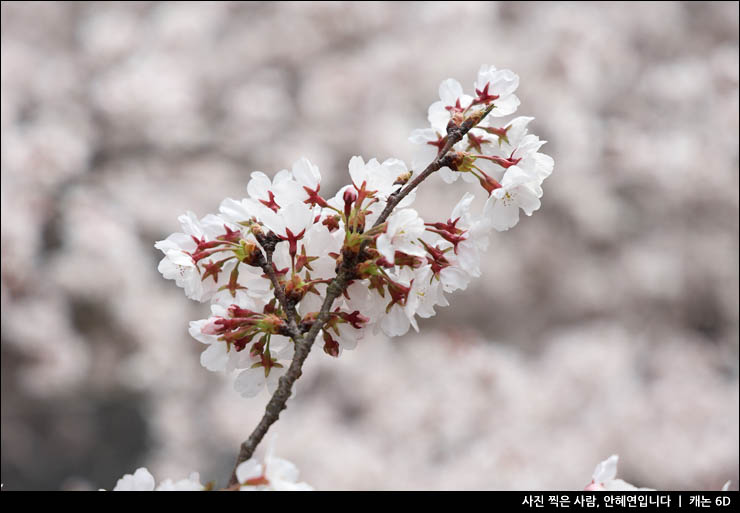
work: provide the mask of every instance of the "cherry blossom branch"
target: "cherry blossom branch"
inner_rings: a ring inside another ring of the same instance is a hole
[[[247,188],[248,200],[224,199],[217,215],[209,214],[200,220],[190,211],[178,218],[183,230],[154,244],[165,255],[157,267],[166,279],[174,280],[191,300],[211,300],[211,317],[191,322],[189,332],[198,341],[208,345],[201,355],[201,364],[211,372],[241,368],[234,387],[245,397],[253,397],[264,387],[274,391],[257,426],[241,444],[228,489],[281,488],[264,474],[249,476],[263,468],[249,459],[285,407],[317,336],[323,331],[324,351],[332,357],[355,347],[367,327],[381,328],[388,336],[401,336],[417,324],[415,317],[429,317],[437,306],[448,305],[443,293],[464,290],[472,278],[480,275],[479,260],[491,230],[504,231],[518,224],[520,209],[527,215],[540,208],[541,184],[552,172],[554,159],[536,150],[545,143],[525,127],[534,118],[519,116],[504,126],[479,126],[486,116],[502,117],[514,113],[520,102],[514,94],[520,80],[515,73],[484,64],[478,72],[474,97],[465,94],[459,81],[445,79],[439,87],[440,100],[429,106],[428,117],[432,127],[414,130],[408,140],[422,146],[413,160],[432,161],[423,169],[410,170],[402,160],[390,158],[381,163],[354,156],[347,165],[352,182],[327,201],[320,194],[321,171],[304,157],[293,163],[292,169],[279,171],[272,180],[262,172],[252,172]],[[426,223],[413,208],[398,209],[423,181],[438,170],[448,184],[466,172],[489,194],[481,214],[470,211],[474,196],[467,191],[446,222]],[[276,267],[273,258],[285,249],[291,258],[290,276]],[[260,279],[247,272],[247,287],[238,282],[241,264],[262,269]],[[321,295],[317,285],[327,286],[319,312],[313,301],[301,302],[308,293]],[[358,295],[346,293],[352,282],[359,285]],[[343,294],[347,301],[333,310],[335,301]],[[366,220],[378,215],[373,227],[366,227]],[[479,135],[470,131],[478,125]]]
[[[289,368],[279,381],[277,389],[266,406],[264,415],[247,440],[242,443],[228,486],[232,489],[239,482],[235,471],[241,463],[251,458],[256,448],[264,437],[272,424],[276,422],[292,393],[292,386],[302,374],[302,367],[319,332],[327,320],[333,303],[342,293],[351,280],[353,271],[358,259],[358,254],[345,251],[340,269],[328,287],[326,296],[319,313],[308,332],[303,337],[296,323],[297,313],[294,306],[286,298],[284,289],[279,283],[271,261],[274,244],[262,235],[257,238],[265,250],[266,258],[261,266],[273,284],[276,296],[286,312],[288,319],[290,335],[295,345],[295,352]],[[490,108],[482,112],[480,117],[475,116],[466,120],[459,126],[451,125],[448,130],[447,141],[435,158],[415,179],[390,197],[386,206],[373,227],[379,226],[389,217],[397,205],[413,190],[432,174],[443,167],[450,166],[453,160],[449,152],[462,138],[490,112]]]

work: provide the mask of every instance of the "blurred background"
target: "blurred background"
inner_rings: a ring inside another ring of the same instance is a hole
[[[620,455],[619,476],[638,485],[666,489],[719,489],[728,478],[738,483],[738,3],[156,3],[2,3],[2,481],[5,489],[111,489],[119,477],[145,464],[159,480],[199,471],[203,480],[225,485],[239,445],[260,419],[268,395],[246,401],[232,389],[233,378],[205,371],[197,359],[202,346],[187,335],[188,321],[208,316],[208,305],[194,303],[156,271],[161,255],[152,244],[179,229],[178,214],[216,212],[223,197],[243,198],[250,171],[276,172],[304,155],[321,168],[329,194],[346,182],[350,156],[411,159],[410,131],[426,125],[426,111],[443,79],[453,77],[470,89],[481,63],[512,69],[521,76],[519,114],[536,116],[529,129],[550,142],[542,150],[555,158],[555,172],[546,182],[541,210],[511,231],[493,235],[482,277],[421,325],[423,331],[397,339],[373,338],[335,360],[314,349],[292,402],[274,427],[277,454],[298,464],[303,480],[320,489],[583,489],[597,463],[615,452]],[[466,185],[450,187],[434,176],[417,194],[420,213],[436,218],[451,210]]]

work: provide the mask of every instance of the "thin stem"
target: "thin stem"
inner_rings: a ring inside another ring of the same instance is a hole
[[[472,117],[466,120],[458,127],[451,127],[448,131],[447,141],[434,160],[411,182],[402,189],[392,195],[389,199],[384,210],[376,221],[373,227],[376,227],[384,222],[390,215],[398,204],[402,200],[414,189],[433,173],[441,168],[451,164],[451,159],[448,154],[452,147],[464,137],[468,131],[480,122],[489,113],[493,106],[493,104],[485,110],[480,118]]]
[[[276,242],[274,242],[263,235],[255,236],[265,252],[264,258],[260,259],[258,263],[273,285],[274,293],[285,313],[289,332],[292,338],[301,335],[297,325],[297,313],[294,306],[288,299],[285,294],[285,289],[280,283],[274,270],[272,258]]]

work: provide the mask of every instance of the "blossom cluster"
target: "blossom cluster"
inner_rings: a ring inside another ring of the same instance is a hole
[[[190,323],[190,335],[207,346],[201,355],[201,365],[212,371],[240,371],[234,386],[245,397],[253,397],[265,386],[272,394],[294,354],[295,328],[306,334],[320,317],[327,289],[344,261],[353,262],[347,285],[322,320],[319,336],[325,353],[335,357],[354,348],[369,330],[398,337],[413,327],[418,332],[418,319],[434,316],[436,307],[449,305],[445,294],[464,289],[481,273],[480,260],[492,230],[505,231],[518,223],[520,208],[527,216],[539,208],[543,181],[553,170],[553,159],[538,151],[544,142],[527,130],[532,118],[520,117],[500,124],[494,120],[515,113],[520,101],[514,94],[520,80],[513,72],[483,65],[474,84],[475,96],[465,94],[459,82],[449,78],[439,87],[440,100],[430,106],[428,116],[430,127],[413,131],[409,140],[420,147],[410,169],[401,159],[367,160],[355,155],[348,163],[350,182],[331,196],[323,196],[320,169],[304,157],[271,178],[261,171],[252,172],[245,199],[224,199],[218,213],[199,218],[190,211],[178,219],[183,230],[154,245],[165,254],[158,267],[165,278],[174,280],[190,299],[211,303],[211,316]],[[481,186],[487,198],[481,211],[474,212],[472,192],[466,192],[446,219],[425,221],[412,206],[416,195],[412,180],[437,161],[440,175],[448,184],[459,177]]]
[[[304,482],[298,482],[299,470],[292,462],[274,456],[271,445],[263,463],[253,458],[241,463],[236,469],[238,491],[313,491],[312,487]],[[154,477],[145,467],[137,469],[133,474],[127,474],[118,480],[112,491],[206,491],[211,489],[212,485],[201,484],[199,474],[194,472],[187,478],[176,481],[169,479],[164,480],[157,486]]]
[[[413,160],[413,166],[419,166],[433,158],[436,150],[444,146],[449,123],[458,125],[481,105],[494,105],[488,114],[479,122],[454,146],[456,161],[454,167],[444,167],[438,172],[445,182],[452,183],[460,176],[467,182],[479,184],[490,194],[483,211],[486,219],[497,231],[506,231],[519,222],[519,209],[528,215],[539,209],[543,182],[552,172],[555,163],[551,157],[538,151],[546,142],[528,131],[527,125],[535,118],[519,116],[506,123],[496,123],[495,118],[512,115],[521,103],[514,93],[519,83],[519,77],[509,70],[498,70],[493,66],[483,65],[479,71],[474,87],[476,96],[467,95],[458,81],[451,79],[443,81],[439,89],[440,100],[431,105],[428,112],[429,128],[414,130],[409,140],[419,146]]]
[[[189,477],[176,481],[170,479],[166,479],[157,486],[153,476],[146,468],[141,467],[132,474],[127,474],[118,480],[116,485],[112,491],[202,491],[206,489],[204,485],[200,483],[200,477],[197,472],[191,473]]]

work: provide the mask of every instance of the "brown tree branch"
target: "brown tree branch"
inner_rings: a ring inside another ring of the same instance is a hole
[[[328,318],[333,302],[344,290],[351,278],[356,261],[356,257],[350,254],[346,254],[337,275],[327,288],[326,296],[316,320],[304,337],[299,334],[293,337],[295,348],[293,359],[286,373],[280,378],[277,389],[266,406],[265,413],[257,426],[246,441],[241,444],[239,454],[229,482],[230,487],[237,483],[236,468],[243,462],[251,458],[257,446],[263,438],[272,424],[277,421],[282,410],[286,408],[286,403],[292,392],[292,386],[302,373],[302,366],[309,353],[317,335]]]
[[[288,326],[288,331],[295,343],[295,338],[300,336],[301,332],[297,325],[298,321],[298,316],[294,306],[288,299],[285,294],[285,289],[280,283],[274,270],[272,258],[276,241],[262,234],[255,235],[258,242],[262,247],[265,253],[264,257],[259,259],[259,264],[273,285],[274,293],[285,313]]]

